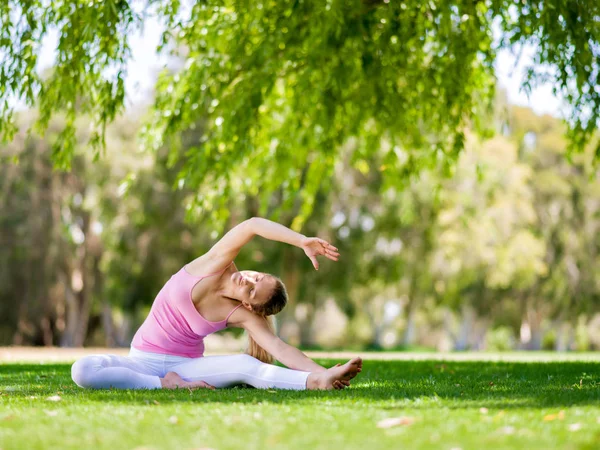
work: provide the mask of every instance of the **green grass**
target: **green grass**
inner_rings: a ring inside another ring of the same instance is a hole
[[[237,449],[362,449],[366,450],[435,448],[447,449],[548,448],[600,449],[600,362],[571,362],[393,361],[366,361],[363,371],[349,390],[321,392],[309,391],[296,392],[239,388],[219,390],[175,391],[92,391],[80,389],[70,381],[70,364],[0,364],[0,449],[77,448],[121,449],[138,447],[172,449],[188,448]],[[382,419],[401,416],[413,418],[414,423],[385,429],[376,427]],[[321,364],[332,365],[338,360],[319,360]],[[61,400],[53,403],[46,398],[59,395]]]

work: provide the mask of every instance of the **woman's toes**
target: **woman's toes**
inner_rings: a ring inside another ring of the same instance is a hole
[[[190,388],[191,389],[206,388],[211,389],[215,389],[215,387],[203,381],[197,381],[195,382],[190,382],[188,386],[186,386]]]

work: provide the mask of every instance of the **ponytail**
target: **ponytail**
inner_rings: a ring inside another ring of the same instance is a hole
[[[248,334],[248,347],[246,353],[255,358],[265,363],[270,364],[274,363],[274,357],[269,353],[257,344],[253,338]],[[275,334],[274,323],[271,315],[266,317],[263,317],[267,324],[270,330]]]
[[[287,302],[288,296],[285,287],[281,279],[271,275],[275,280],[275,286],[271,296],[265,304],[261,305],[254,305],[254,312],[265,320],[269,329],[275,334],[275,329],[272,317],[272,315],[276,314],[281,311]],[[255,358],[265,363],[272,364],[274,361],[274,357],[256,343],[252,337],[248,334],[248,347],[246,353]]]

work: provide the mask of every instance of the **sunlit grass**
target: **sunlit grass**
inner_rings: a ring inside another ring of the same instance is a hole
[[[600,362],[572,362],[406,361],[366,361],[363,371],[352,387],[343,391],[314,392],[310,391],[296,392],[240,388],[212,391],[89,391],[78,388],[70,381],[70,364],[0,364],[0,449],[64,448],[164,448],[263,449],[272,446],[289,449],[357,448],[367,450],[413,448],[473,449],[490,448],[598,448],[600,441]],[[403,424],[387,428],[377,427],[382,419],[404,417]],[[321,364],[332,365],[338,360],[320,360]],[[60,401],[47,400],[59,395]]]

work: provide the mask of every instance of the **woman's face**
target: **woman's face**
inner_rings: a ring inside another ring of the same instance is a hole
[[[265,273],[247,270],[232,273],[230,280],[232,281],[233,297],[241,301],[245,301],[251,305],[261,305],[267,302],[271,296],[275,287],[276,281],[271,275]]]

